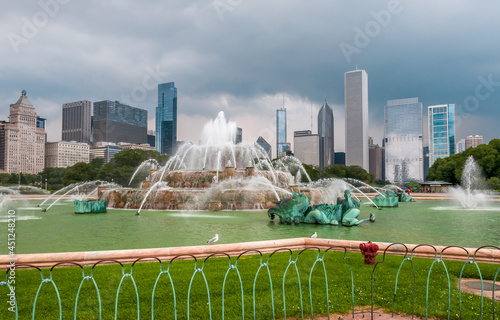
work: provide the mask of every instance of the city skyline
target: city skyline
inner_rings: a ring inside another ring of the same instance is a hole
[[[48,118],[48,141],[60,140],[62,124],[61,104],[72,101],[111,99],[149,110],[148,128],[153,130],[157,84],[172,81],[183,91],[179,97],[178,140],[198,141],[200,132],[191,128],[201,126],[222,111],[245,130],[245,140],[254,141],[261,135],[274,146],[275,134],[274,110],[280,105],[284,95],[288,113],[288,141],[293,141],[293,131],[308,129],[317,133],[317,124],[309,125],[310,113],[316,114],[326,97],[336,116],[335,137],[343,136],[343,74],[357,66],[370,74],[370,122],[369,133],[378,144],[383,138],[383,109],[387,100],[418,96],[425,107],[446,101],[457,105],[457,138],[463,138],[471,134],[483,135],[485,143],[496,136],[495,125],[500,116],[496,107],[500,102],[500,68],[496,62],[500,44],[494,41],[496,26],[500,23],[495,16],[500,4],[491,1],[479,6],[468,3],[399,1],[393,9],[384,1],[374,1],[365,4],[320,2],[313,5],[297,1],[267,3],[262,1],[230,3],[231,10],[222,13],[210,2],[171,3],[100,2],[78,3],[53,0],[58,6],[49,12],[37,3],[10,2],[1,13],[0,24],[5,31],[0,50],[4,58],[0,64],[0,119],[7,120],[9,105],[21,89],[27,89],[40,117]],[[344,151],[344,142],[339,138],[335,151]],[[48,19],[34,23],[33,17],[45,15]],[[284,10],[295,17],[293,25],[285,15]],[[454,23],[463,20],[471,21],[467,27]],[[424,18],[429,21],[424,27],[420,24]],[[429,7],[433,13],[429,19]]]

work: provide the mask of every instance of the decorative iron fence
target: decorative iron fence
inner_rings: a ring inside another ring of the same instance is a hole
[[[500,270],[499,263],[485,264],[476,262],[476,255],[484,249],[500,250],[498,246],[483,246],[471,252],[462,247],[450,246],[438,251],[434,246],[423,244],[410,249],[402,243],[392,243],[380,254],[374,266],[364,265],[361,254],[348,252],[346,247],[332,247],[328,248],[310,247],[300,251],[283,248],[266,255],[257,250],[246,251],[235,257],[225,254],[212,254],[202,259],[190,255],[178,256],[166,261],[155,257],[138,259],[128,265],[116,260],[102,260],[86,267],[76,263],[58,263],[46,269],[31,265],[16,265],[14,271],[7,268],[5,281],[0,282],[0,293],[7,299],[0,311],[0,319],[50,318],[137,319],[143,318],[160,319],[247,319],[306,318],[340,312],[354,318],[355,312],[364,312],[373,319],[379,309],[428,317],[484,319],[496,319],[495,306],[495,286]],[[478,278],[480,296],[461,292],[463,278]],[[465,261],[442,260],[449,249],[464,250]],[[434,250],[434,259],[418,258],[419,251],[424,248]],[[403,256],[388,255],[392,246],[401,246],[407,249]],[[364,311],[354,306],[369,306]]]

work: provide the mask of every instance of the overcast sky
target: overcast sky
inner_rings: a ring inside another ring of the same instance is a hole
[[[483,135],[486,141],[500,136],[500,42],[498,32],[500,28],[500,2],[492,0],[479,2],[457,0],[435,1],[353,1],[329,0],[307,1],[285,0],[265,1],[261,0],[171,1],[93,0],[87,1],[65,0],[17,1],[0,0],[0,119],[7,119],[10,104],[15,103],[24,88],[40,117],[48,118],[48,140],[61,140],[62,103],[86,99],[91,101],[116,100],[149,110],[149,129],[154,129],[154,111],[157,104],[157,83],[174,81],[178,90],[178,140],[198,141],[202,125],[222,111],[243,130],[243,139],[255,141],[260,134],[271,143],[275,153],[275,110],[284,104],[288,113],[288,140],[293,143],[293,130],[317,129],[317,114],[325,98],[335,112],[335,151],[344,151],[344,72],[357,68],[367,70],[369,86],[370,135],[380,144],[383,136],[383,112],[386,100],[418,97],[424,106],[457,103],[457,140],[473,133]]]

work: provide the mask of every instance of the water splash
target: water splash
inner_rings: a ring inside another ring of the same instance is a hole
[[[149,159],[144,161],[137,167],[137,168],[134,172],[130,180],[128,185],[130,185],[139,171],[141,171],[143,168],[148,167],[151,169],[155,169],[161,166],[159,164],[156,159]]]
[[[461,186],[451,188],[449,192],[455,200],[457,200],[463,208],[470,209],[480,206],[486,206],[487,202],[487,195],[482,189],[485,184],[485,180],[483,176],[482,170],[474,160],[473,156],[469,156],[465,163],[462,173],[461,182]]]
[[[170,188],[166,185],[166,183],[162,181],[157,181],[159,182],[154,183],[148,190],[143,199],[137,212],[136,211],[136,215],[139,215],[149,196],[152,192],[154,190],[156,190],[155,199],[157,192],[161,189],[166,189]]]
[[[349,178],[344,178],[344,180],[348,182],[352,185],[355,186],[360,189],[365,189],[372,190],[376,192],[380,195],[384,197],[385,197],[385,194],[380,191],[380,188],[379,188],[369,185],[366,183],[357,179]]]
[[[43,201],[39,206],[40,208],[44,204],[50,199],[57,194],[62,194],[58,198],[51,203],[48,207],[42,210],[42,212],[46,212],[54,205],[64,197],[74,192],[79,192],[75,197],[81,200],[86,199],[89,189],[92,193],[96,187],[101,186],[110,188],[117,188],[121,187],[117,184],[99,180],[94,180],[96,181],[91,181],[75,183],[67,186],[59,190]],[[66,191],[63,193],[61,192]]]

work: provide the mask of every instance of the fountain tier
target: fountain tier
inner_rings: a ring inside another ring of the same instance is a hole
[[[321,190],[313,188],[300,188],[293,183],[294,179],[289,172],[275,171],[257,171],[252,167],[244,169],[235,169],[230,166],[221,171],[213,170],[177,170],[166,172],[162,178],[159,171],[151,170],[149,179],[143,182],[143,189],[116,189],[102,190],[98,198],[108,200],[108,205],[116,208],[137,209],[141,208],[145,209],[168,210],[208,210],[212,211],[233,210],[268,209],[284,198],[290,198],[293,191],[305,193],[310,199],[312,203],[324,201],[324,194]]]
[[[320,191],[300,190],[295,183],[302,176],[310,180],[307,173],[298,159],[291,157],[286,157],[273,162],[269,159],[265,150],[258,143],[246,142],[234,143],[236,135],[236,123],[225,120],[224,112],[220,112],[216,119],[206,124],[200,137],[200,145],[189,142],[183,143],[175,154],[161,167],[155,161],[149,160],[143,162],[132,176],[131,182],[140,169],[147,166],[151,168],[149,176],[142,184],[142,189],[117,189],[104,191],[100,196],[100,200],[107,200],[110,207],[138,209],[138,214],[142,209],[177,210],[227,210],[268,209],[284,198],[291,198],[293,191],[311,194],[311,199],[325,202]]]

